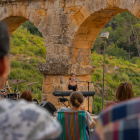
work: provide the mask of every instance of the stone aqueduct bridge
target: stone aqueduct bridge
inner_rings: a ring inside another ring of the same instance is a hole
[[[16,28],[24,22],[30,20],[38,29],[42,33],[45,42],[45,46],[47,49],[46,63],[41,65],[39,69],[42,74],[44,74],[44,78],[42,88],[42,100],[47,100],[51,102],[56,105],[60,106],[62,104],[57,103],[57,99],[51,95],[51,92],[55,90],[65,90],[65,86],[71,72],[74,72],[77,76],[77,81],[91,81],[91,74],[94,70],[94,67],[90,65],[90,61],[89,57],[91,48],[96,38],[100,31],[105,25],[108,21],[112,19],[115,15],[124,11],[129,11],[137,17],[140,17],[140,0],[0,0],[0,19],[7,23],[9,30],[10,34],[12,34]],[[80,90],[83,90],[87,89],[87,85],[84,83],[80,85]]]

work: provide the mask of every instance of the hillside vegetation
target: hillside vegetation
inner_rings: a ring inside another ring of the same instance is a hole
[[[109,56],[106,55],[105,64],[105,97],[104,106],[106,105],[108,101],[113,100],[115,100],[115,95],[118,85],[122,82],[129,82],[132,84],[135,97],[140,96],[140,89],[139,91],[140,85],[140,58],[138,57],[133,57],[130,61],[122,59],[121,56],[118,60],[117,58],[113,56],[111,60],[109,60]],[[94,87],[95,93],[93,105],[93,111],[96,115],[97,114],[101,111],[102,93],[103,81],[102,83],[103,75],[103,55],[96,53],[98,52],[93,52],[91,55],[92,63],[93,65],[97,65],[96,66],[95,72],[92,75],[92,82],[94,83]]]
[[[129,12],[124,12],[120,14],[117,14],[114,18],[109,21],[101,31],[102,32],[109,32],[109,37],[106,41],[105,50],[106,57],[105,61],[106,65],[105,72],[105,96],[104,107],[108,101],[111,100],[115,100],[115,95],[118,85],[122,82],[130,82],[133,86],[133,91],[135,95],[135,97],[140,96],[140,89],[139,91],[140,85],[140,20]],[[101,105],[102,99],[101,100],[102,93],[103,65],[103,57],[101,54],[103,53],[104,45],[104,40],[100,38],[100,34],[99,34],[96,39],[94,43],[93,50],[92,48],[93,53],[91,54],[92,64],[96,65],[96,67],[95,71],[92,75],[92,81],[94,84],[94,89],[96,92],[94,99],[93,108],[93,113],[98,114],[101,109]],[[111,55],[113,59],[109,60],[109,58]]]
[[[140,58],[140,19],[139,19],[133,15],[129,12],[124,12],[120,14],[119,14],[109,21],[102,30],[103,31],[108,31],[109,33],[109,37],[107,40],[107,47],[115,45],[115,47],[120,48],[121,48],[125,51],[122,51],[126,54],[124,55],[122,55],[120,54],[122,58],[123,58],[126,60],[130,60],[130,58],[137,56],[139,56]],[[100,34],[99,34],[94,44],[93,50],[95,50],[99,53],[102,53],[103,48],[104,44],[104,40],[100,38]]]
[[[26,80],[26,83],[20,84],[19,87],[19,91],[21,92],[27,89],[30,89],[30,87],[25,87],[23,86],[27,84],[31,81],[32,82],[39,82],[33,86],[32,85],[34,98],[38,99],[40,102],[41,98],[42,88],[43,75],[39,73],[38,65],[43,62],[44,64],[46,61],[46,48],[44,45],[44,40],[43,38],[36,35],[33,35],[28,31],[21,26],[13,33],[13,34],[11,38],[10,59],[11,57],[11,71],[9,77],[9,81],[13,79],[21,79]],[[16,85],[14,85],[10,84],[10,85],[12,88],[12,92],[14,92],[14,90],[16,87]]]

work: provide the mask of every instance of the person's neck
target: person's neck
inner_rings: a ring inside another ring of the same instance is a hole
[[[76,107],[72,106],[70,109],[75,111],[79,111],[80,109]]]
[[[71,82],[74,82],[73,78],[72,80],[71,78]]]

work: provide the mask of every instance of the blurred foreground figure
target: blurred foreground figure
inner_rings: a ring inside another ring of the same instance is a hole
[[[97,125],[95,131],[95,135],[93,140],[140,140],[140,107],[139,109],[140,103],[140,98],[136,98],[138,99],[132,99],[118,104],[102,111],[100,115],[98,122],[97,120]]]
[[[32,103],[27,102],[23,100],[21,100],[17,102],[11,100],[3,99],[0,97],[1,98],[0,103],[0,140],[48,140],[59,137],[61,130],[60,124],[50,116],[50,114],[45,110]],[[6,25],[2,22],[0,20],[0,89],[2,89],[5,85],[6,80],[9,73],[10,63],[8,55],[9,53],[9,38],[8,31]]]

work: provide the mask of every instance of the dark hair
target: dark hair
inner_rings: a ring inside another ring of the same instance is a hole
[[[10,43],[9,38],[9,34],[8,29],[5,23],[1,21],[0,22],[0,59],[1,59],[6,55],[8,55],[10,46],[9,43],[10,45],[9,41]]]
[[[79,108],[81,104],[82,104],[84,100],[83,95],[81,92],[75,91],[76,92],[72,92],[70,96],[70,101],[72,104],[72,106],[74,106],[78,108]]]
[[[20,95],[20,99],[24,99],[30,102],[34,101],[33,100],[33,96],[31,92],[29,91],[25,91],[21,93],[23,94]]]
[[[75,73],[71,73],[70,76],[69,80],[71,80],[71,78],[74,74],[75,76]]]
[[[132,90],[132,85],[130,83],[124,82],[120,84],[117,89],[116,95],[116,99],[120,101],[122,101],[133,98],[134,97],[133,88]]]

